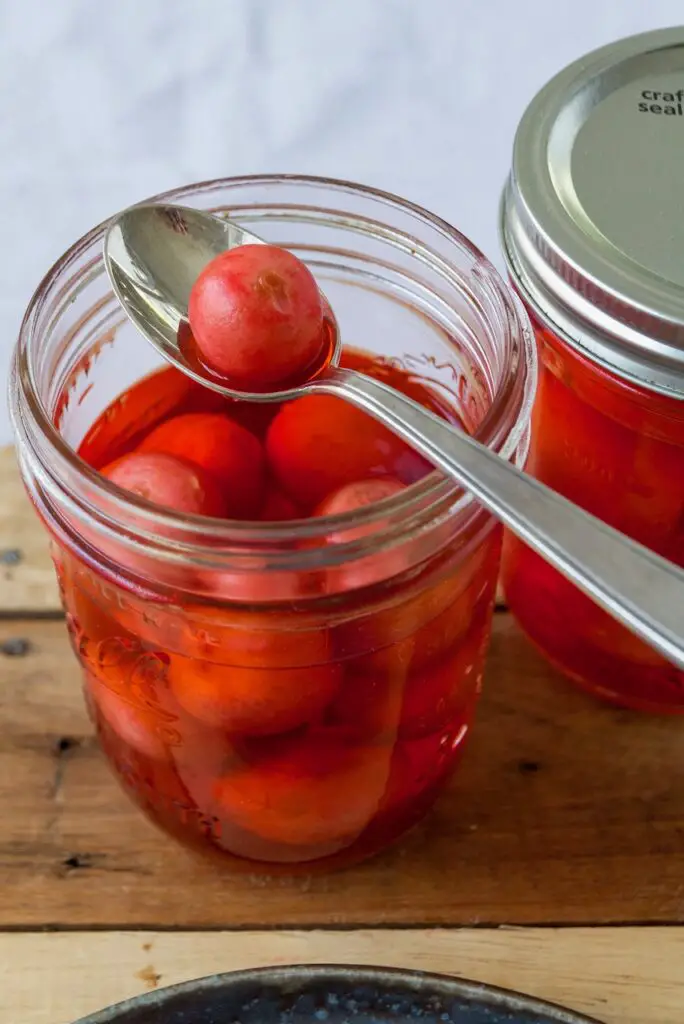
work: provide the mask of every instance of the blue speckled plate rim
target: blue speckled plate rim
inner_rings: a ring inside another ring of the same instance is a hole
[[[159,1009],[176,997],[192,995],[194,991],[208,993],[216,989],[228,992],[234,988],[254,983],[256,997],[260,986],[277,987],[284,995],[302,990],[307,982],[316,983],[346,984],[353,987],[374,986],[381,993],[395,992],[399,985],[421,994],[431,994],[478,1005],[491,1010],[535,1015],[542,1024],[602,1024],[598,1020],[549,1002],[506,989],[449,975],[418,970],[360,965],[322,964],[298,964],[287,966],[253,968],[210,975],[158,989],[109,1006],[77,1020],[73,1024],[124,1024],[129,1013],[147,1007]]]

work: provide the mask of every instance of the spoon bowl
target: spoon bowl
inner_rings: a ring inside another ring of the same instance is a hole
[[[230,220],[180,206],[147,204],[129,208],[113,220],[105,236],[104,259],[113,289],[128,316],[152,345],[180,371],[229,398],[257,402],[284,402],[316,391],[335,395],[357,406],[376,418],[468,491],[513,532],[623,624],[684,670],[684,571],[619,532],[513,466],[491,450],[398,391],[366,375],[338,367],[342,342],[335,322],[332,353],[319,374],[300,386],[281,391],[249,393],[229,388],[222,381],[190,364],[183,354],[179,334],[187,319],[188,302],[193,283],[207,264],[218,255],[236,246],[264,242]]]
[[[230,387],[223,379],[200,369],[186,357],[181,342],[182,330],[187,323],[189,298],[194,282],[207,264],[222,253],[242,245],[264,244],[264,240],[243,228],[230,219],[175,205],[142,204],[125,210],[110,223],[104,239],[104,260],[113,291],[127,314],[142,334],[169,362],[201,384],[231,399],[255,402],[283,402],[300,396],[308,390],[312,380],[298,387],[266,392],[248,392]],[[342,346],[340,334],[333,313],[332,333],[334,342],[325,365],[334,367],[339,364]]]

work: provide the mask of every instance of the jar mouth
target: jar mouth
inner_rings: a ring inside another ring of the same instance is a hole
[[[476,501],[456,484],[435,471],[391,498],[342,514],[275,524],[213,519],[168,511],[117,487],[88,465],[63,438],[40,394],[35,368],[40,356],[38,318],[45,303],[59,304],[67,299],[68,285],[59,289],[59,281],[104,235],[109,219],[80,238],[49,268],[31,299],[20,329],[10,376],[10,412],[23,466],[34,476],[41,491],[74,516],[88,514],[104,532],[121,539],[116,523],[130,525],[132,514],[135,520],[135,538],[128,531],[127,544],[148,551],[150,544],[174,558],[186,558],[190,548],[205,547],[211,552],[212,564],[225,553],[232,561],[242,553],[282,548],[281,557],[292,556],[291,545],[353,528],[358,539],[359,527],[367,527],[374,550],[378,550],[373,528],[382,525],[385,546],[428,520],[447,514],[465,516],[476,512]],[[225,194],[248,185],[318,187],[326,193],[362,197],[406,214],[415,228],[423,225],[472,261],[470,279],[414,234],[387,226],[373,219],[327,208],[350,232],[375,232],[433,267],[495,321],[505,343],[504,366],[486,412],[472,436],[505,458],[525,462],[526,440],[537,377],[536,351],[531,326],[524,306],[480,250],[447,221],[417,205],[385,191],[343,180],[315,176],[273,174],[214,179],[159,193],[143,202],[186,202],[221,192],[224,202],[203,208],[242,220],[242,207],[225,202]],[[326,547],[326,557],[338,562],[363,552],[369,545],[365,538]],[[85,266],[86,277],[104,273],[102,256],[91,258]],[[298,559],[310,557],[312,565],[322,560],[320,548],[307,553],[297,548]],[[176,540],[172,552],[161,538],[172,532]],[[292,206],[292,221],[302,220],[301,208]]]

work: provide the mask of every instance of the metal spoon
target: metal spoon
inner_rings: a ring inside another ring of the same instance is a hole
[[[219,253],[246,243],[263,243],[261,239],[228,220],[189,208],[149,204],[129,208],[111,222],[104,241],[104,261],[114,290],[128,316],[155,348],[182,372],[229,397],[257,402],[284,401],[317,391],[336,395],[367,411],[470,492],[521,539],[616,618],[680,668],[684,670],[684,571],[623,535],[521,471],[473,439],[392,388],[365,375],[338,367],[341,345],[338,331],[331,365],[320,377],[287,391],[254,394],[231,390],[187,364],[178,342],[178,328],[186,318],[190,290],[201,269]]]

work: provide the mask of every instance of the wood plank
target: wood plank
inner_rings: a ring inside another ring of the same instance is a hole
[[[266,880],[250,876],[233,877],[196,862],[150,826],[118,790],[97,750],[81,704],[76,669],[61,622],[0,622],[0,784],[3,824],[0,834],[0,927],[195,927],[199,928],[337,926],[684,922],[682,736],[680,720],[637,716],[601,705],[560,681],[530,648],[505,613],[497,615],[485,694],[475,733],[461,769],[427,821],[391,852],[344,873],[312,878]]]
[[[349,963],[404,967],[457,975],[525,992],[593,1016],[609,1024],[680,1024],[684,1017],[684,995],[681,984],[684,955],[684,929],[561,929],[422,931],[181,933],[115,933],[7,934],[0,936],[0,1024],[62,1024],[113,1003],[149,990],[213,973],[259,966],[299,963]]]
[[[53,567],[48,553],[47,536],[28,500],[19,476],[14,448],[0,448],[0,493],[1,497],[0,524],[0,615],[23,613],[56,613],[61,611]]]

